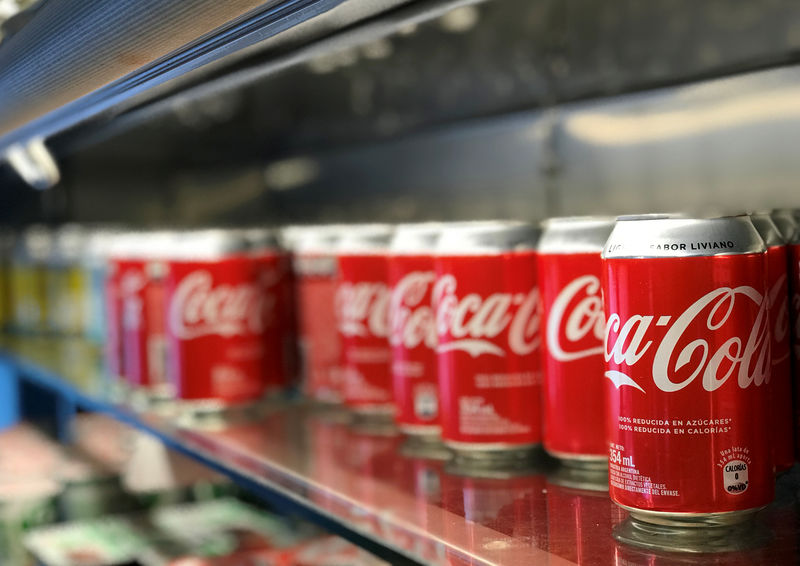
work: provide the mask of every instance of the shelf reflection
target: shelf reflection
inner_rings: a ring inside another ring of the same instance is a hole
[[[358,533],[425,564],[581,565],[766,564],[793,564],[798,562],[798,499],[800,476],[797,468],[779,478],[776,501],[742,533],[714,532],[713,536],[679,532],[657,532],[636,527],[608,498],[606,474],[561,467],[541,453],[523,468],[501,470],[448,460],[449,453],[438,445],[406,439],[390,425],[353,424],[344,411],[286,401],[272,401],[248,420],[216,421],[213,426],[185,426],[175,406],[163,405],[151,411],[138,411],[112,402],[114,388],[100,377],[97,349],[77,340],[3,339],[5,358],[15,364],[23,378],[72,394],[79,402],[128,419],[173,440],[190,453],[214,459],[227,469],[246,475]],[[720,552],[708,552],[716,544]]]

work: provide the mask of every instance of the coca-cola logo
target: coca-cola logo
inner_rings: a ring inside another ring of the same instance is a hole
[[[546,336],[548,353],[558,361],[570,361],[601,354],[603,350],[603,341],[605,325],[599,277],[591,275],[585,275],[576,278],[563,288],[551,306],[547,318]]]
[[[736,372],[738,386],[743,389],[752,384],[758,386],[769,381],[771,357],[767,311],[767,303],[759,292],[747,285],[734,288],[724,287],[713,290],[698,299],[676,318],[666,315],[657,316],[634,314],[623,321],[618,313],[610,313],[606,324],[604,354],[606,362],[627,366],[632,369],[650,349],[655,347],[651,371],[655,386],[663,392],[681,391],[701,375],[703,389],[710,392],[718,389]],[[645,393],[642,386],[624,372],[609,369],[605,374],[618,389],[622,386],[631,386]],[[746,308],[752,312],[751,302],[758,307],[756,320],[747,320],[745,325],[736,312]],[[711,351],[709,340],[702,337],[720,334],[724,338],[716,351]],[[656,346],[651,338],[654,327],[667,327],[666,333]],[[745,330],[749,332],[748,336],[735,335]],[[696,336],[687,344],[685,336]]]
[[[174,292],[169,309],[169,319],[171,331],[180,339],[187,340],[207,335],[217,335],[227,337],[238,335],[259,334],[263,332],[265,321],[265,313],[275,305],[275,297],[267,292],[262,286],[251,282],[246,282],[233,285],[227,284],[214,285],[213,278],[210,272],[205,270],[197,270],[190,273],[181,280]]]
[[[436,306],[436,324],[440,343],[437,350],[441,352],[461,350],[475,357],[485,354],[505,356],[505,348],[495,340],[504,331],[508,331],[508,349],[516,355],[528,355],[538,348],[540,341],[539,330],[541,314],[538,288],[534,287],[527,292],[509,293],[494,293],[484,298],[476,293],[469,293],[460,299],[456,296],[457,282],[453,275],[443,275],[434,283],[433,301]]]
[[[430,301],[423,300],[428,296],[428,292],[435,279],[435,273],[431,271],[418,271],[407,274],[397,283],[392,291],[390,306],[390,321],[391,325],[390,342],[394,346],[401,345],[408,349],[413,349],[424,343],[429,348],[435,348],[437,342],[435,318]]]
[[[335,300],[335,308],[340,332],[345,336],[354,336],[365,337],[370,335],[385,338],[389,336],[389,313],[390,293],[386,284],[378,282],[343,282],[338,285]]]

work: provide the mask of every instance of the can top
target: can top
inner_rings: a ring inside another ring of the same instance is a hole
[[[65,224],[58,228],[53,235],[53,245],[51,249],[51,260],[54,264],[63,265],[78,263],[81,259],[86,250],[88,240],[86,229],[78,224]]]
[[[53,240],[52,230],[43,225],[29,225],[21,234],[16,242],[14,255],[16,259],[23,262],[42,263],[48,260],[52,252]]]
[[[219,259],[229,255],[245,253],[251,249],[251,244],[243,230],[235,230],[215,228],[188,230],[175,233],[168,250],[162,258],[179,261],[207,261]]]
[[[251,227],[249,228],[242,228],[241,231],[248,243],[249,247],[252,251],[275,250],[280,250],[282,247],[275,230],[267,227]]]
[[[540,232],[538,228],[529,223],[517,221],[496,220],[498,221],[482,221],[444,224],[435,251],[437,255],[474,255],[497,254],[510,251],[535,250]]]
[[[342,234],[337,244],[337,252],[340,254],[379,254],[387,252],[390,244],[393,232],[393,226],[389,224],[377,224],[357,224],[348,226],[342,228]]]
[[[753,224],[764,242],[767,248],[784,246],[787,240],[778,228],[768,212],[754,212],[749,215]]]
[[[171,256],[177,244],[179,232],[171,230],[145,230],[127,232],[110,235],[110,242],[108,246],[108,255],[117,259],[130,260],[164,260]]]
[[[773,221],[787,242],[796,243],[800,243],[797,232],[800,222],[798,219],[798,211],[791,209],[775,209],[771,211],[771,216]]]
[[[749,217],[742,215],[738,216],[711,218],[668,218],[618,219],[603,251],[603,258],[647,258],[712,256],[763,253],[766,247]]]
[[[579,216],[573,217],[550,218],[543,222],[543,231],[538,248],[540,253],[549,254],[600,253],[613,228],[615,221],[613,217],[593,216]]]
[[[391,253],[395,255],[426,254],[433,254],[434,249],[442,231],[442,224],[435,222],[427,222],[423,223],[413,223],[396,225],[390,248]]]
[[[319,254],[330,255],[334,254],[337,248],[337,244],[341,236],[342,229],[340,225],[335,226],[308,226],[302,231],[298,230],[293,243],[293,251],[297,254]]]

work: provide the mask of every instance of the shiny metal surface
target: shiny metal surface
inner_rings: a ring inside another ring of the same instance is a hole
[[[472,255],[499,254],[510,251],[535,249],[540,233],[539,229],[526,222],[497,220],[493,221],[467,222],[444,224],[436,248],[436,255]]]
[[[422,254],[432,254],[435,246],[441,234],[442,228],[446,225],[433,222],[429,223],[405,224],[396,225],[390,248],[391,253],[397,255]]]
[[[767,248],[785,245],[786,240],[774,221],[772,219],[769,213],[765,212],[753,213],[749,215],[753,224],[764,242]]]
[[[393,233],[393,226],[389,224],[358,224],[350,226],[342,226],[341,235],[336,244],[336,250],[338,254],[386,253],[390,245]]]
[[[11,363],[24,377],[41,386],[62,390],[82,406],[109,413],[147,431],[227,473],[244,474],[252,483],[280,493],[353,532],[420,563],[436,565],[460,564],[526,566],[533,564],[602,566],[609,564],[672,566],[682,564],[743,565],[797,563],[800,553],[798,545],[800,472],[797,467],[777,479],[777,500],[744,529],[714,529],[712,534],[632,526],[624,513],[611,503],[596,472],[583,472],[556,467],[552,461],[535,461],[528,469],[505,471],[464,469],[442,461],[440,455],[412,447],[392,429],[371,430],[351,426],[342,414],[294,404],[271,406],[255,420],[235,423],[218,422],[206,429],[180,428],[169,413],[137,412],[109,401],[108,388],[95,369],[96,350],[78,340],[17,339],[5,337],[3,363]]]
[[[600,253],[614,225],[614,217],[568,217],[552,218],[545,221],[542,226],[543,231],[538,247],[539,253],[552,254],[563,254],[587,252],[595,252]]]
[[[602,253],[604,258],[671,257],[689,257],[759,253],[765,251],[765,244],[748,216],[737,216],[708,219],[674,218],[638,219],[634,218],[618,220],[607,241]]]

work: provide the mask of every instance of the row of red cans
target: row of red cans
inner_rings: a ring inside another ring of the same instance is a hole
[[[180,400],[184,405],[213,410],[257,401],[287,385],[295,373],[293,356],[294,336],[291,266],[289,256],[280,246],[274,233],[267,229],[230,230],[208,229],[204,230],[132,232],[114,235],[110,246],[105,291],[107,322],[106,359],[108,373],[152,399]]]
[[[311,369],[310,392],[341,393],[347,406],[361,413],[392,412],[406,433],[441,433],[445,443],[459,452],[496,459],[542,442],[554,454],[570,462],[605,465],[610,456],[612,498],[653,521],[687,512],[701,522],[734,522],[724,513],[756,508],[771,499],[773,469],[787,469],[794,461],[785,239],[767,214],[750,217],[699,220],[641,217],[630,223],[598,218],[555,219],[546,223],[542,241],[530,225],[508,222],[352,227],[337,240],[335,228],[313,229],[297,242],[298,288],[328,278],[329,323],[317,329],[300,323]],[[644,392],[640,366],[628,371],[644,355],[653,363],[651,378],[667,397],[649,396],[653,403],[630,400],[630,391]],[[676,473],[675,484],[651,479],[670,473],[666,460],[704,458],[700,465],[721,473]],[[787,234],[796,232],[792,213],[775,214]],[[624,241],[600,253],[615,224]],[[687,385],[702,372],[704,396],[693,395]],[[305,273],[301,266],[328,262],[326,275]],[[716,389],[738,371],[739,388]],[[329,358],[316,358],[314,345],[326,342]],[[650,477],[635,467],[643,460],[651,460]],[[690,328],[702,314],[708,316],[705,328]],[[688,335],[696,338],[676,351],[677,343]],[[677,385],[669,379],[690,370]],[[546,402],[542,403],[542,362]],[[754,305],[743,304],[742,294],[749,296]],[[623,251],[639,247],[636,256]],[[660,418],[666,412],[682,418]]]

